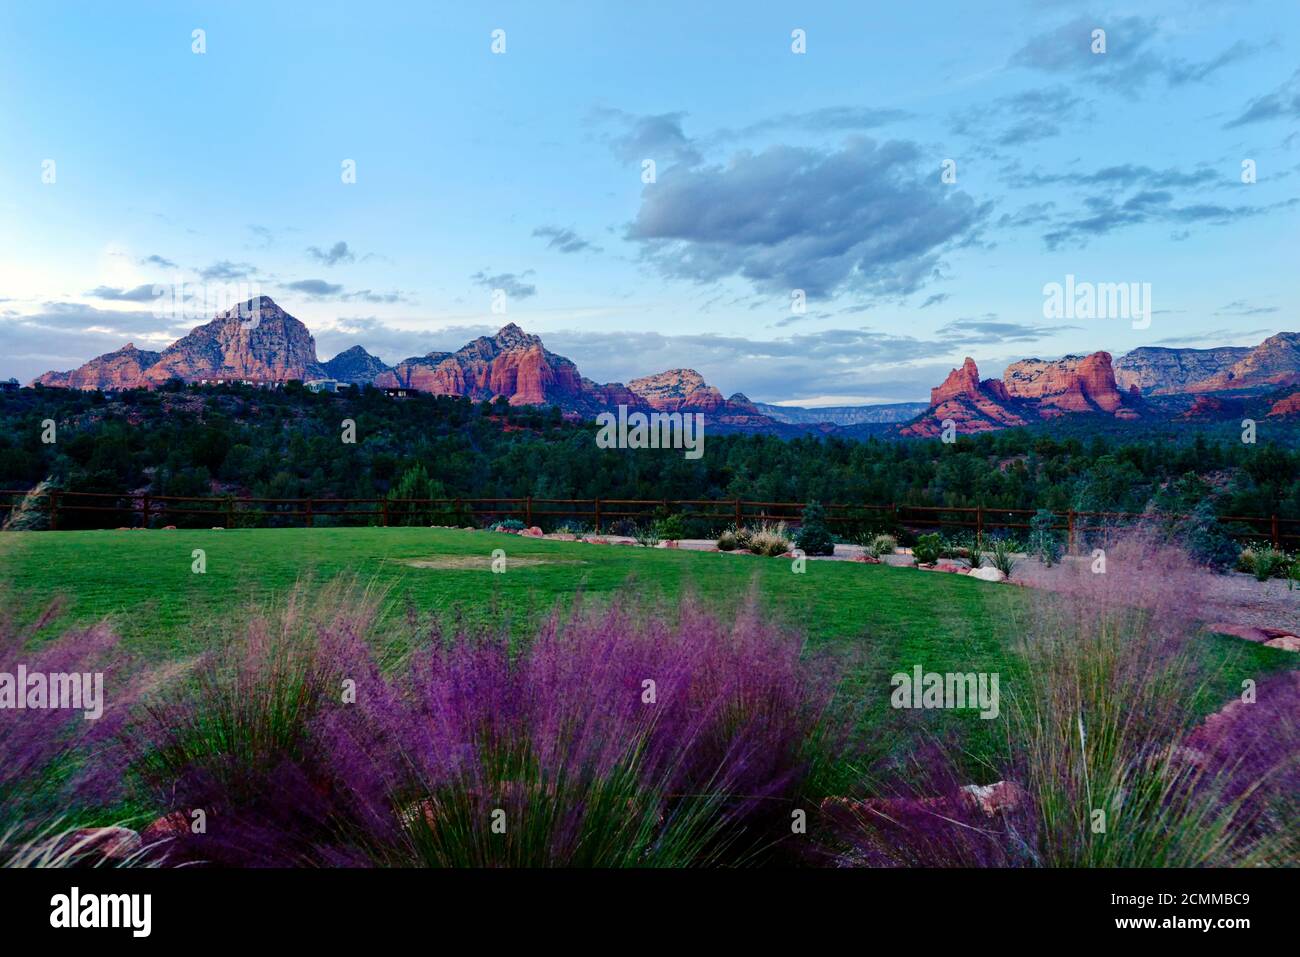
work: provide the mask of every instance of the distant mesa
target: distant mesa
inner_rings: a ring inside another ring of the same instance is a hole
[[[942,436],[945,421],[951,420],[956,433],[968,434],[1018,426],[1073,413],[1098,413],[1121,419],[1136,419],[1140,414],[1141,399],[1119,391],[1108,352],[1097,352],[1086,356],[1070,355],[1056,360],[1028,359],[1010,364],[1001,379],[980,379],[975,361],[969,357],[931,392],[931,406],[916,419],[898,431],[904,436]]]
[[[34,380],[44,386],[88,390],[155,388],[168,381],[276,384],[291,380],[357,385],[483,400],[505,399],[513,405],[556,405],[569,414],[588,417],[623,404],[633,409],[709,414],[711,428],[793,435],[815,432],[861,435],[886,432],[906,436],[940,436],[947,419],[964,435],[1032,424],[1083,413],[1126,422],[1161,414],[1188,420],[1234,415],[1243,407],[1234,399],[1273,400],[1271,416],[1294,416],[1300,399],[1286,393],[1300,384],[1300,333],[1282,332],[1253,347],[1195,349],[1140,347],[1115,360],[1105,351],[1048,360],[1032,358],[1010,363],[1001,378],[981,379],[974,359],[969,357],[932,390],[929,403],[823,408],[798,408],[755,403],[739,392],[726,398],[695,369],[677,368],[619,383],[598,383],[582,375],[572,360],[547,350],[541,339],[510,322],[493,335],[476,338],[455,351],[408,357],[391,367],[357,344],[322,363],[308,328],[267,297],[259,297],[217,315],[160,352],[139,350],[132,343],[69,371],[50,371]],[[1167,401],[1183,404],[1169,410]]]

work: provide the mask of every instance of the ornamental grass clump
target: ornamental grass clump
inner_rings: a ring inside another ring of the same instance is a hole
[[[767,621],[754,598],[731,621],[688,598],[671,606],[628,598],[602,606],[579,602],[526,635],[465,627],[426,630],[402,663],[382,666],[372,649],[398,623],[376,617],[377,604],[336,596],[333,604],[292,625],[252,621],[232,665],[215,662],[168,707],[150,710],[135,762],[140,778],[167,811],[208,808],[206,834],[180,834],[172,847],[175,859],[232,865],[641,866],[740,862],[789,833],[790,805],[821,742],[836,681],[833,669],[822,659],[805,655],[802,640]]]
[[[870,799],[834,802],[827,807],[842,863],[876,866],[1172,867],[1294,865],[1300,852],[1300,723],[1300,683],[1292,673],[1261,680],[1252,701],[1232,699],[1222,708],[1226,674],[1194,651],[1200,624],[1192,618],[1202,571],[1184,554],[1137,532],[1109,549],[1104,573],[1068,565],[1060,594],[1034,594],[1026,606],[1007,605],[1018,638],[1014,669],[1002,675],[1001,690],[1006,749],[974,782],[956,772],[953,746],[872,779]]]

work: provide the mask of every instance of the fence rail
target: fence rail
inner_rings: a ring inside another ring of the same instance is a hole
[[[782,521],[797,525],[806,503],[740,500],[489,498],[392,499],[386,498],[287,498],[164,496],[147,493],[106,493],[51,491],[34,495],[26,490],[0,490],[0,518],[6,517],[26,496],[38,501],[33,508],[47,516],[50,530],[60,529],[60,516],[113,515],[116,526],[146,528],[166,522],[170,516],[210,516],[214,523],[226,528],[272,520],[297,520],[311,528],[319,518],[388,526],[413,517],[450,517],[457,523],[477,522],[480,518],[516,518],[528,525],[564,518],[587,522],[599,532],[614,521],[651,518],[657,511],[680,513],[687,518],[740,525],[756,521]],[[978,543],[989,530],[1027,528],[1037,510],[973,507],[827,503],[823,505],[828,525],[861,525],[869,515],[904,528],[973,528]],[[1274,548],[1300,541],[1300,520],[1273,515],[1223,515],[1220,520],[1240,526],[1227,531],[1238,539],[1268,539]],[[1131,522],[1154,519],[1179,520],[1190,516],[1068,510],[1052,512],[1055,529],[1065,532],[1070,549],[1080,534],[1107,531],[1106,522]]]

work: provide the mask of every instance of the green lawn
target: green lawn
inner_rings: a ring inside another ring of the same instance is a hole
[[[818,645],[828,645],[851,656],[854,684],[862,683],[863,717],[900,729],[956,730],[977,754],[997,746],[1003,721],[982,721],[972,712],[888,713],[888,675],[921,664],[926,671],[1000,672],[1004,691],[1018,669],[1008,649],[1010,611],[1026,598],[1023,590],[951,575],[862,563],[809,561],[805,574],[792,574],[790,561],[741,555],[547,541],[487,532],[415,528],[340,528],[19,533],[0,535],[0,582],[29,616],[57,596],[68,602],[61,624],[110,618],[129,648],[157,662],[203,651],[212,627],[253,604],[285,595],[300,579],[319,583],[343,574],[386,588],[397,613],[412,604],[421,611],[524,622],[575,595],[612,596],[624,588],[639,596],[672,596],[687,588],[726,611],[756,587],[759,599]],[[1200,711],[1217,707],[1246,677],[1292,665],[1292,655],[1224,638],[1205,638],[1206,654],[1223,666],[1211,696],[1188,704]],[[492,551],[499,548],[506,552],[507,572],[496,575],[488,568]],[[192,572],[194,549],[206,552],[206,574]],[[413,567],[412,561],[428,561],[433,567]]]

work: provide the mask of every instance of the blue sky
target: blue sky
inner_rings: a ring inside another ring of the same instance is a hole
[[[460,344],[513,320],[599,381],[619,381],[671,367],[695,367],[728,395],[812,404],[918,400],[967,354],[990,376],[1016,358],[1153,345],[1255,344],[1273,332],[1299,329],[1296,263],[1300,198],[1300,7],[1293,3],[1186,2],[1113,6],[1024,1],[981,4],[614,3],[9,3],[0,8],[0,374],[26,379],[132,343],[159,350],[201,319],[155,314],[152,285],[242,283],[272,297],[313,329],[322,359],[358,342],[388,361]],[[1045,319],[1043,285],[1070,275],[1089,281],[1150,283],[1154,311],[1147,329],[1121,319]],[[1089,50],[1096,28],[1106,30],[1106,53]],[[1242,183],[1242,161],[1254,160],[1258,181]],[[806,31],[806,53],[791,51],[794,29]],[[355,160],[356,183],[342,183],[343,161]],[[193,53],[193,30],[205,30],[206,53]],[[806,312],[791,311],[794,289],[807,294]],[[494,290],[505,290],[505,315],[492,312]],[[955,162],[956,182],[942,182],[943,161]],[[642,182],[645,159],[655,160],[655,183]],[[505,30],[505,53],[491,51],[496,29]]]

